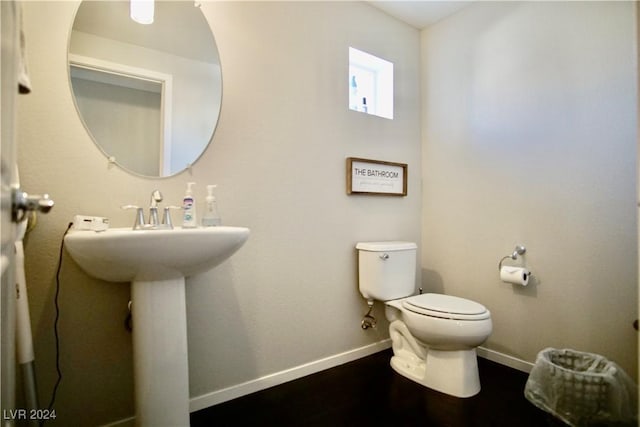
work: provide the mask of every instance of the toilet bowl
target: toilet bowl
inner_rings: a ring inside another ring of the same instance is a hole
[[[387,241],[383,242],[362,242],[357,244],[359,273],[359,290],[370,306],[377,300],[385,302],[385,314],[390,323],[389,331],[394,355],[391,360],[391,365],[396,372],[429,388],[458,397],[470,397],[480,392],[480,383],[477,365],[476,348],[486,340],[492,331],[491,313],[484,306],[474,301],[447,295],[429,293],[411,296],[415,293],[416,252],[417,246],[414,242]]]
[[[477,365],[476,348],[486,340],[493,330],[490,312],[480,304],[466,299],[440,294],[423,294],[385,302],[386,306],[385,314],[390,322],[390,332],[394,354],[390,365],[399,373],[429,388],[458,397],[469,397],[478,393],[481,389]]]
[[[461,350],[474,348],[485,342],[492,330],[491,316],[489,311],[482,305],[473,301],[462,298],[447,295],[428,293],[387,302],[386,304],[398,310],[402,313],[403,320],[416,339],[432,348],[442,350]]]

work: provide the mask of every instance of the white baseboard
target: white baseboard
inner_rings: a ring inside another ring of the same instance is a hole
[[[477,352],[478,356],[523,372],[528,373],[532,370],[534,364],[499,352],[482,347],[478,347]]]
[[[391,340],[387,339],[379,342],[328,357],[268,375],[236,385],[199,396],[190,399],[190,413],[268,388],[353,361],[387,349],[391,347]],[[523,372],[529,373],[533,367],[532,363],[492,350],[482,347],[477,347],[478,356]],[[133,425],[134,418],[128,418],[103,426],[107,427],[123,427]]]
[[[190,412],[193,412],[274,386],[347,363],[373,354],[382,351],[391,347],[391,339],[386,339],[369,345],[311,362],[236,385],[199,396],[190,398]],[[132,417],[108,424],[102,427],[128,427],[133,425],[136,418]]]
[[[359,359],[392,347],[390,338],[376,343],[338,354],[298,366],[223,389],[219,390],[196,397],[191,398],[190,403],[190,411],[193,412],[255,392],[334,367]]]

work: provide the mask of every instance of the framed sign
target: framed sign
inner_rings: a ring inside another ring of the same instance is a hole
[[[407,164],[357,158],[349,157],[347,160],[347,194],[367,194],[397,196],[407,196]]]

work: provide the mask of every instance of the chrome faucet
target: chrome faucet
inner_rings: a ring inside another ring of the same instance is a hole
[[[160,224],[158,218],[158,203],[162,202],[163,198],[162,193],[158,190],[154,190],[151,194],[151,198],[149,212],[149,219],[148,224],[153,227],[157,227]]]
[[[136,209],[136,217],[132,230],[148,230],[169,229],[173,229],[170,213],[170,209],[181,209],[177,206],[168,206],[164,207],[162,222],[159,221],[158,212],[158,205],[163,199],[162,193],[158,190],[154,190],[151,194],[151,198],[149,210],[149,216],[148,223],[145,223],[144,214],[144,209],[136,205],[125,205],[120,207],[123,209]]]

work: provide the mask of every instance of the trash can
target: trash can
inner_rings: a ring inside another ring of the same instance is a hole
[[[571,426],[583,426],[599,423],[623,423],[632,422],[637,419],[637,387],[633,380],[617,365],[600,355],[567,349],[547,348],[538,353],[535,364],[525,385],[525,397],[536,406],[560,419]]]

